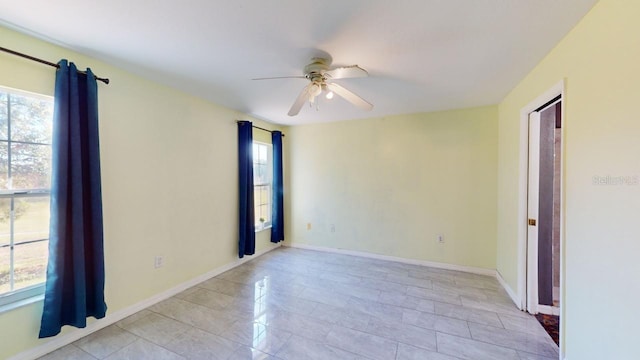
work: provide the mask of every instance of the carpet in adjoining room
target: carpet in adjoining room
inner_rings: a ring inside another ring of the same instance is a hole
[[[537,319],[546,331],[551,337],[555,343],[559,345],[559,316],[549,315],[540,313],[535,315]]]

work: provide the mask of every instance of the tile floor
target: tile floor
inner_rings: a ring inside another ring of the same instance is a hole
[[[142,311],[45,356],[42,360],[65,359],[200,359],[305,360],[309,359],[432,360],[494,360],[503,359],[526,360],[558,360],[558,349],[534,317],[517,310],[495,279],[486,276],[344,255],[288,248],[279,248]]]

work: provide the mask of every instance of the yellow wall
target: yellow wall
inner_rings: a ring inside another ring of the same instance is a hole
[[[520,109],[559,81],[565,79],[565,176],[565,293],[562,299],[562,311],[567,360],[606,359],[634,359],[638,357],[637,337],[640,315],[637,306],[640,295],[640,229],[637,224],[640,213],[640,185],[593,185],[593,176],[640,176],[640,117],[637,112],[640,101],[640,2],[633,0],[601,0],[573,30],[499,105],[498,269],[505,277],[512,288],[516,290],[517,272],[517,195]]]
[[[495,269],[497,142],[497,106],[443,112],[309,125],[292,127],[290,162],[292,199],[290,229],[294,243],[374,253],[405,258]],[[444,234],[445,244],[437,244],[437,233]]]
[[[237,134],[235,120],[249,118],[236,112],[140,78],[98,61],[0,27],[2,46],[54,61],[64,57],[82,67],[91,67],[97,75],[111,78],[111,85],[99,84],[99,98],[106,271],[106,300],[111,314],[237,259]],[[42,303],[38,303],[0,314],[0,358],[4,358],[42,343],[37,337]],[[49,95],[53,93],[55,69],[0,52],[0,85]],[[257,251],[270,247],[268,230],[257,235]],[[155,255],[165,256],[165,266],[154,270]],[[274,128],[271,124],[257,122],[260,126]]]
[[[640,317],[635,305],[640,296],[639,230],[637,223],[640,212],[640,185],[593,185],[593,176],[640,176],[640,122],[635,105],[639,102],[640,66],[640,2],[633,0],[601,0],[564,40],[504,99],[500,106],[295,127],[288,130],[286,140],[292,151],[284,165],[293,170],[286,205],[290,215],[288,239],[298,243],[355,250],[409,258],[488,268],[497,267],[511,288],[517,290],[518,184],[520,164],[520,109],[555,84],[566,79],[565,105],[565,292],[563,296],[563,319],[567,359],[631,359],[636,352],[635,336]],[[112,85],[99,85],[107,277],[107,300],[112,313],[235,259],[236,134],[234,120],[246,116],[139,78],[105,64],[19,34],[0,28],[4,46],[52,60],[65,57],[112,79]],[[40,344],[36,339],[41,303],[0,314],[0,359]],[[0,53],[0,85],[47,94],[53,92],[53,69]],[[165,268],[153,270],[153,256],[165,255]],[[259,234],[259,248],[268,247],[267,231]],[[444,232],[446,244],[435,244],[435,234]]]

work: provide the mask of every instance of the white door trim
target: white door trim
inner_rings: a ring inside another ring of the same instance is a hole
[[[565,94],[565,80],[564,78],[521,109],[520,114],[520,139],[519,174],[518,219],[518,286],[517,293],[520,301],[518,305],[521,310],[525,310],[527,301],[526,296],[527,246],[527,232],[528,228],[527,219],[528,154],[528,126],[529,114],[556,97],[560,95],[562,100],[561,113],[562,123],[562,148],[565,149],[565,140],[564,136],[566,124],[565,110],[567,105],[567,100]],[[560,312],[560,347],[559,358],[563,359],[565,354],[564,343],[565,310],[564,285],[565,278],[564,261],[564,220],[565,216],[564,212],[565,206],[564,171],[565,155],[562,159],[561,184],[560,196],[562,205],[560,213],[561,218],[560,225],[560,299],[561,303]]]
[[[540,143],[540,113],[534,111],[529,114],[528,149],[528,175],[527,198],[527,218],[537,222],[538,220],[539,209]],[[526,309],[529,313],[534,314],[538,313],[539,298],[538,291],[538,223],[532,224],[528,224],[527,231],[527,284]]]
[[[528,143],[529,121],[529,114],[561,94],[563,102],[562,111],[564,115],[565,106],[564,87],[564,79],[546,91],[541,95],[521,109],[520,114],[520,146],[519,169],[519,187],[518,210],[518,287],[517,292],[520,302],[518,305],[521,310],[526,309],[526,288],[527,244],[527,214],[528,210],[527,203],[528,173]],[[562,274],[562,265],[561,267],[561,276]]]

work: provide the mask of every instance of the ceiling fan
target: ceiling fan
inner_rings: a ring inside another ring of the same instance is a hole
[[[366,111],[373,109],[373,105],[349,90],[331,81],[347,78],[368,77],[368,72],[357,65],[344,66],[340,67],[330,67],[332,59],[316,57],[311,59],[311,63],[304,67],[304,76],[294,76],[261,78],[257,78],[252,80],[262,80],[292,78],[306,78],[311,82],[303,89],[287,114],[290,116],[296,116],[300,111],[305,102],[308,101],[312,105],[315,103],[316,97],[324,92],[327,99],[331,99],[335,93],[354,105]]]

